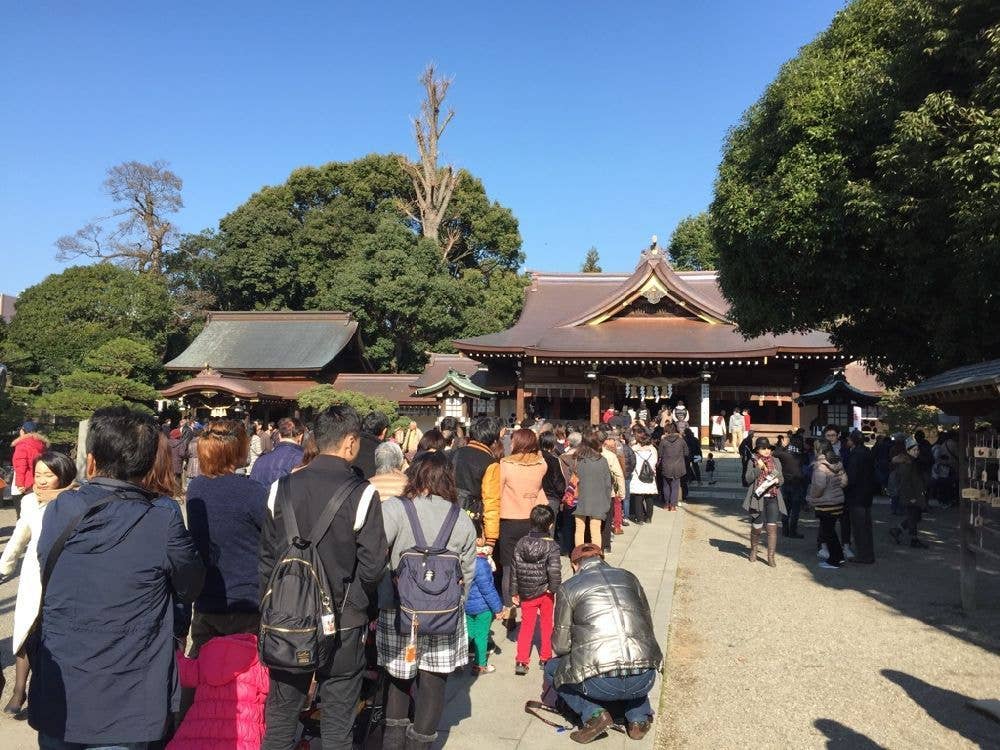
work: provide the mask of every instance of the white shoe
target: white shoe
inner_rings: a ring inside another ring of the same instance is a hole
[[[843,547],[843,555],[846,560],[853,560],[856,556],[850,545],[845,544]]]
[[[830,554],[827,546],[824,542],[820,548],[817,552],[817,557],[821,560],[825,561],[829,559]]]
[[[819,564],[819,568],[825,569],[838,570],[840,566],[833,565],[823,560]]]

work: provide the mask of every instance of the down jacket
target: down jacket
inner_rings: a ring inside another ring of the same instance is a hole
[[[268,669],[258,661],[257,638],[251,634],[238,634],[210,639],[201,649],[197,658],[193,659],[177,654],[181,687],[196,688],[194,702],[166,750],[259,750],[265,727],[264,711],[269,685]]]
[[[32,489],[34,478],[34,464],[37,458],[49,448],[49,441],[40,433],[27,433],[14,440],[11,444],[13,449],[12,460],[14,471],[14,484],[23,495]]]
[[[672,433],[664,436],[659,446],[659,462],[661,474],[664,478],[677,479],[685,476],[687,472],[686,460],[690,455],[690,451],[683,437],[678,433]]]
[[[474,616],[489,611],[495,614],[503,610],[503,603],[496,589],[493,576],[493,571],[489,561],[484,555],[477,555],[475,563],[475,573],[471,583],[467,589],[467,596],[465,604],[465,613]]]
[[[844,492],[848,479],[842,464],[838,461],[830,463],[825,455],[819,455],[815,462],[808,494],[809,503],[815,508],[830,511],[844,507]]]
[[[597,557],[584,559],[576,575],[561,585],[557,592],[552,643],[554,653],[562,657],[553,680],[556,689],[565,684],[579,684],[591,677],[621,670],[640,671],[661,668],[662,652],[655,638],[651,612],[643,589],[635,575],[628,570],[613,567]]]
[[[560,546],[549,536],[543,532],[532,531],[519,540],[514,549],[511,579],[511,592],[516,594],[523,600],[536,598],[548,591],[555,593],[561,583]]]

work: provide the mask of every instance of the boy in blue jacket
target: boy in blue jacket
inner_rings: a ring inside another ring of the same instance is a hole
[[[495,666],[487,664],[489,649],[488,645],[492,620],[506,618],[508,611],[504,606],[495,586],[493,576],[492,547],[486,545],[484,538],[477,538],[477,553],[474,578],[470,585],[465,608],[468,634],[475,653],[475,663],[472,667],[472,675],[487,674],[495,671]]]

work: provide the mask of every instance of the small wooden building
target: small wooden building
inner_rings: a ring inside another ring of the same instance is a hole
[[[953,369],[932,377],[903,392],[902,396],[911,403],[936,406],[948,414],[959,417],[960,435],[960,462],[959,477],[961,489],[960,521],[961,573],[961,598],[963,608],[970,611],[977,607],[976,590],[977,571],[981,561],[991,563],[995,569],[1000,561],[1000,482],[997,477],[1000,464],[1000,442],[996,421],[1000,413],[1000,359]],[[992,425],[976,427],[976,418],[992,418]]]

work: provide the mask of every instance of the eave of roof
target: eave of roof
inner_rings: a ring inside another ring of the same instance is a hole
[[[912,403],[929,404],[939,404],[978,400],[993,401],[1000,400],[1000,359],[996,359],[952,369],[931,377],[902,392],[901,396]]]
[[[488,398],[498,395],[494,392],[475,384],[465,375],[453,369],[449,369],[443,378],[437,382],[415,390],[413,395],[418,397],[425,396],[435,396],[448,389],[452,388],[468,396],[480,398]]]
[[[817,389],[800,395],[796,400],[799,405],[822,403],[840,395],[848,399],[851,403],[864,406],[876,405],[880,398],[855,388],[848,383],[844,375],[841,373],[829,379]]]

